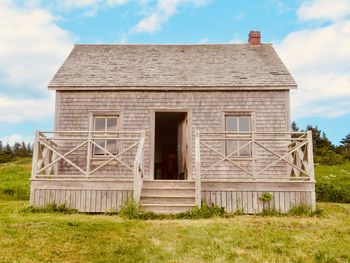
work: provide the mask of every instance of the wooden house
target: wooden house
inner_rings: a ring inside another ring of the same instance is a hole
[[[82,212],[102,212],[119,209],[129,198],[133,198],[147,210],[169,213],[184,211],[200,205],[202,201],[224,207],[226,211],[261,212],[264,206],[284,212],[295,206],[303,204],[315,209],[315,196],[311,133],[290,131],[290,90],[297,87],[291,75],[278,56],[272,45],[260,43],[260,32],[252,31],[249,35],[249,41],[245,44],[171,45],[76,45],[50,83],[48,88],[54,91],[56,96],[55,131],[37,131],[35,140],[31,186],[31,205],[42,206],[52,203],[65,204]],[[272,200],[263,202],[260,197],[265,192],[272,194]]]

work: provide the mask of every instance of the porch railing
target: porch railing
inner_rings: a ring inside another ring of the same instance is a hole
[[[230,179],[267,180],[303,180],[314,181],[314,169],[311,131],[305,132],[201,132],[197,131],[195,138],[195,174],[196,196],[196,204],[200,207],[201,197],[201,181],[204,174],[209,177],[217,172],[218,178],[225,179],[225,175]],[[228,142],[239,142],[232,151],[228,151]],[[240,156],[239,152],[245,149],[246,156]]]
[[[67,178],[78,177],[82,178],[101,177],[126,177],[133,178],[134,184],[134,198],[139,201],[143,175],[143,156],[145,136],[145,131],[59,131],[49,132],[37,131],[34,145],[32,171],[32,178]],[[105,141],[112,142],[114,150],[108,149],[108,143],[102,143]],[[99,153],[98,156],[95,151]]]

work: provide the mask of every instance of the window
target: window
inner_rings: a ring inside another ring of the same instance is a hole
[[[251,130],[251,116],[249,115],[241,115],[227,114],[225,117],[225,127],[226,131],[233,132],[250,132]],[[226,155],[229,155],[233,157],[251,157],[251,148],[250,144],[243,146],[249,142],[248,140],[240,140],[236,139],[238,140],[227,140],[226,143]]]
[[[94,116],[93,121],[93,130],[96,131],[117,131],[118,127],[118,117],[114,116]],[[118,151],[117,148],[117,140],[111,139],[95,139],[95,143],[97,144],[111,153],[115,155],[116,155]],[[100,148],[95,145],[93,148],[93,155],[96,156],[108,156],[108,153],[107,153]],[[95,138],[101,136],[99,137],[104,137],[114,135],[112,136],[117,136],[117,134],[99,133],[95,133],[94,136]]]

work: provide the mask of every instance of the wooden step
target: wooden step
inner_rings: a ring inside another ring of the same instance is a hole
[[[151,211],[157,213],[178,213],[187,211],[195,207],[195,185],[193,181],[167,180],[147,180],[143,182],[141,194],[141,200],[140,205],[147,211]]]
[[[181,189],[188,188],[194,189],[195,185],[194,181],[176,180],[145,180],[143,183],[143,187],[148,188],[164,188]]]
[[[188,204],[179,204],[181,205],[175,204],[166,204],[168,205],[160,204],[143,204],[141,207],[146,211],[151,211],[155,213],[170,214],[172,214],[184,212],[188,211],[195,207],[194,205]]]
[[[195,189],[189,188],[191,189],[178,189],[166,188],[162,189],[158,188],[145,188],[143,187],[142,189],[141,196],[154,195],[161,196],[159,197],[178,196],[182,196],[180,197],[187,196],[194,196],[195,194]]]
[[[176,204],[180,205],[185,204],[190,204],[194,205],[195,203],[195,197],[193,196],[179,197],[181,196],[170,196],[166,197],[153,195],[150,195],[146,196],[142,196],[141,199],[141,205],[144,204]]]

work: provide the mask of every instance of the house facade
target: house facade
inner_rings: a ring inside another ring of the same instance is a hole
[[[245,213],[259,213],[265,206],[284,212],[302,203],[314,209],[315,205],[314,177],[311,133],[290,132],[290,89],[296,89],[296,83],[270,44],[260,44],[260,32],[250,32],[248,44],[200,45],[76,45],[48,86],[56,95],[55,129],[51,132],[38,131],[36,135],[31,183],[31,204],[41,206],[51,203],[65,204],[82,212],[103,212],[119,209],[128,199],[133,198],[148,210],[164,213],[173,213],[187,210],[200,205],[202,201],[224,207],[228,211],[241,211]],[[258,198],[266,191],[273,196],[267,205]]]

